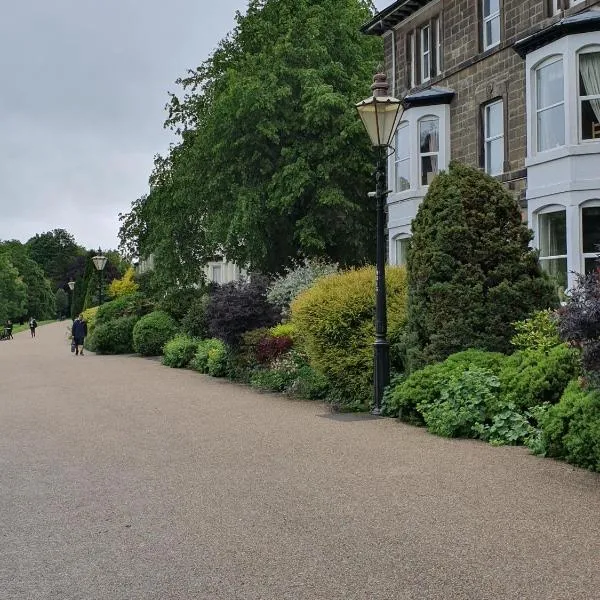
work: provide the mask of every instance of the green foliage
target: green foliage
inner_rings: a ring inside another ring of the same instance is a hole
[[[156,160],[150,195],[135,202],[129,215],[122,215],[121,246],[141,256],[154,252],[161,278],[184,283],[197,281],[203,265],[220,250],[229,260],[262,272],[276,273],[295,256],[326,256],[346,264],[361,264],[374,255],[374,203],[364,201],[371,182],[372,158],[369,141],[352,107],[356,100],[368,96],[373,69],[381,57],[381,39],[360,33],[360,26],[372,17],[372,4],[362,0],[331,0],[327,3],[310,0],[250,0],[246,14],[238,13],[236,27],[210,58],[181,81],[184,98],[172,97],[167,124],[181,134],[181,142],[173,147],[168,157]]]
[[[306,259],[300,263],[294,263],[293,266],[286,268],[285,273],[274,280],[270,285],[267,294],[268,301],[279,308],[283,317],[288,319],[290,305],[293,300],[303,291],[311,287],[315,280],[321,277],[337,272],[338,268],[338,264],[331,264],[319,259]]]
[[[97,323],[102,324],[114,319],[125,316],[136,316],[140,317],[145,315],[152,311],[152,303],[143,294],[138,292],[124,296],[103,304],[98,309],[96,315]]]
[[[67,316],[69,305],[69,299],[67,294],[64,289],[60,288],[55,292],[55,314],[60,317]]]
[[[207,288],[194,286],[186,287],[174,287],[167,290],[157,304],[157,310],[161,310],[169,314],[179,322],[183,319],[193,306],[197,306],[197,302],[202,302],[207,293]]]
[[[558,404],[552,406],[540,416],[539,421],[541,435],[539,443],[536,449],[538,453],[565,460],[576,465],[600,472],[600,391],[582,388],[577,381],[572,381],[565,390]]]
[[[516,333],[511,340],[511,344],[516,348],[522,350],[539,350],[544,352],[548,352],[553,348],[561,344],[561,340],[558,333],[557,317],[555,312],[550,310],[543,310],[535,313],[531,318],[513,323]]]
[[[507,358],[500,374],[503,402],[511,403],[520,409],[529,409],[537,405],[547,402],[554,404],[558,402],[569,381],[578,375],[579,371],[578,352],[562,344],[547,350],[525,350],[517,352]]]
[[[228,355],[228,349],[224,342],[218,339],[213,338],[199,341],[196,353],[190,364],[191,367],[201,373],[208,374],[215,377],[223,377],[227,375]]]
[[[165,344],[163,351],[164,355],[162,361],[164,365],[174,368],[183,368],[188,366],[194,357],[198,348],[199,340],[183,334],[179,334]]]
[[[121,317],[97,325],[89,341],[88,348],[100,354],[127,354],[133,352],[133,336],[134,328],[138,320],[138,316],[133,315],[129,316]]]
[[[177,324],[173,318],[168,314],[162,311],[154,311],[140,318],[136,324],[133,331],[133,346],[135,351],[145,356],[156,356],[162,354],[163,348],[167,341],[173,337],[177,332]]]
[[[313,286],[299,295],[291,304],[292,322],[295,327],[301,348],[306,352],[311,366],[328,378],[336,403],[346,408],[368,407],[372,391],[375,288],[375,270],[372,266],[331,275],[318,279]],[[405,269],[389,266],[386,270],[386,285],[388,316],[388,329],[391,335],[403,328],[405,320],[406,278]]]
[[[288,337],[293,339],[296,334],[296,329],[293,323],[283,323],[275,326],[269,329],[269,333],[274,337]]]
[[[493,416],[490,424],[485,424],[481,422],[475,423],[472,430],[482,439],[495,446],[506,445],[515,445],[523,443],[528,443],[534,432],[533,428],[530,424],[529,419],[530,413],[523,413],[519,411],[514,403],[510,403],[497,406],[497,412]]]
[[[531,233],[523,223],[517,201],[500,182],[477,169],[451,162],[449,170],[438,175],[433,181],[412,225],[413,233],[408,259],[409,296],[408,301],[408,363],[411,371],[425,364],[437,362],[456,352],[469,347],[508,353],[514,332],[513,321],[524,319],[536,310],[557,306],[557,299],[552,282],[542,273],[535,252],[529,248]]]
[[[208,334],[208,326],[206,314],[206,310],[210,299],[208,293],[206,293],[193,301],[181,321],[182,330],[191,336],[200,339],[206,338]]]
[[[107,289],[110,296],[116,298],[137,292],[140,286],[134,281],[135,272],[133,267],[129,267],[122,278],[113,280]]]
[[[422,415],[428,430],[432,433],[446,437],[476,437],[475,424],[484,422],[497,403],[498,392],[500,385],[498,378],[489,370],[476,367],[471,367],[463,371],[456,371],[441,385],[439,399],[433,402],[422,402],[416,406]]]
[[[26,287],[21,278],[18,271],[12,264],[8,257],[0,253],[0,324],[2,324],[8,319],[14,319],[19,316],[23,315],[26,306],[27,296],[27,292]]]
[[[423,422],[423,418],[417,406],[432,406],[439,402],[444,388],[448,382],[459,377],[468,369],[477,369],[487,371],[497,377],[503,366],[505,358],[502,354],[471,349],[450,356],[443,362],[434,364],[413,372],[406,378],[401,377],[399,383],[386,394],[386,414],[394,416],[398,416],[403,420],[419,424]]]

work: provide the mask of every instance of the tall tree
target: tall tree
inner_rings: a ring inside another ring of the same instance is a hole
[[[21,278],[18,271],[12,264],[7,255],[0,253],[0,323],[4,323],[8,319],[15,319],[23,315],[26,305],[26,287]]]
[[[366,199],[371,183],[372,153],[352,104],[368,94],[373,71],[381,56],[381,40],[360,34],[359,27],[372,16],[372,3],[364,0],[250,0],[246,16],[236,15],[237,26],[207,61],[180,81],[185,97],[171,96],[167,124],[182,136],[167,158],[157,160],[148,197],[135,202],[130,215],[122,215],[121,245],[131,247],[131,236],[139,235],[138,251],[155,253],[157,268],[181,283],[197,278],[203,262],[221,251],[230,259],[258,270],[275,272],[299,256],[324,256],[342,264],[356,264],[374,258],[374,206]]]

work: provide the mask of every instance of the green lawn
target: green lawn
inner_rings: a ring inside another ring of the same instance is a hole
[[[15,324],[13,328],[13,334],[21,332],[29,329],[28,323],[26,323],[22,325]],[[51,319],[53,320],[38,321],[38,327],[47,324],[56,322],[56,319]]]

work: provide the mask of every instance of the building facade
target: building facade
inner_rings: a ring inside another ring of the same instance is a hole
[[[396,96],[404,99],[405,110],[395,138],[395,149],[389,160],[388,230],[390,263],[403,264],[411,231],[411,223],[434,175],[448,166],[450,159],[477,166],[501,180],[520,200],[524,216],[532,230],[543,268],[555,277],[562,288],[572,287],[576,274],[592,269],[600,238],[600,0],[397,0],[362,27],[365,33],[384,37],[386,71]]]

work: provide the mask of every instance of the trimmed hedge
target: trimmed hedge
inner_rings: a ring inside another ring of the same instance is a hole
[[[179,334],[165,344],[163,351],[164,356],[162,361],[164,365],[174,368],[186,368],[192,360],[197,350],[199,342],[198,339],[183,334]]]
[[[299,295],[291,304],[291,320],[301,347],[306,352],[311,366],[326,376],[331,386],[332,400],[341,407],[348,409],[366,408],[370,402],[372,394],[375,286],[375,267],[367,267],[327,276],[317,280],[313,286]],[[406,271],[399,267],[387,267],[386,272],[386,283],[388,318],[388,329],[390,337],[397,336],[404,326],[406,318]]]
[[[152,302],[142,293],[138,292],[126,295],[101,305],[98,309],[96,315],[96,325],[103,324],[120,317],[131,316],[141,317],[151,312],[152,308]]]
[[[93,335],[90,340],[90,349],[99,354],[126,354],[133,353],[133,334],[134,328],[139,319],[136,315],[121,317],[96,325]]]
[[[136,323],[133,332],[133,346],[135,351],[145,356],[157,356],[162,354],[163,348],[167,341],[173,337],[177,332],[178,327],[176,321],[169,315],[162,311],[155,311],[143,317]]]

